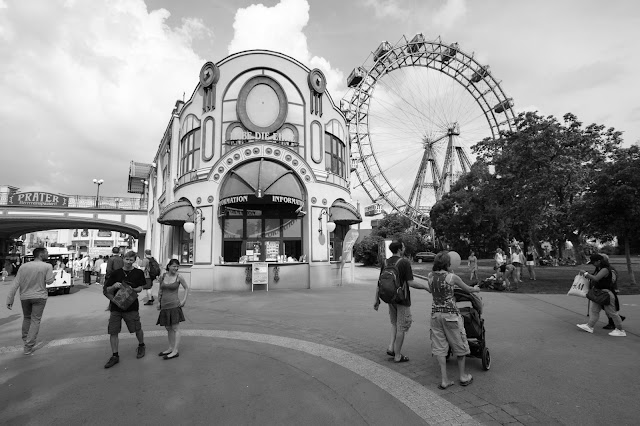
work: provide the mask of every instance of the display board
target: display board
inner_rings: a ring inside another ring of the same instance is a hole
[[[266,241],[265,245],[266,245],[265,251],[266,253],[266,261],[277,261],[280,253],[280,242],[278,241]]]

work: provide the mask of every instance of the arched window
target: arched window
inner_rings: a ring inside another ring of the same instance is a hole
[[[200,164],[201,135],[200,122],[194,115],[190,114],[183,123],[181,134],[182,134],[179,153],[179,177],[198,168]]]
[[[325,170],[327,171],[346,178],[347,174],[347,169],[345,165],[345,158],[346,150],[344,142],[333,135],[329,133],[325,133]]]
[[[328,122],[325,126],[325,170],[345,178],[348,176],[349,172],[347,163],[348,154],[344,140],[346,137],[343,127],[337,120],[333,119]]]

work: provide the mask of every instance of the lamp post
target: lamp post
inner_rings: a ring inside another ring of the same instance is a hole
[[[93,179],[93,183],[97,185],[97,191],[95,207],[98,208],[99,206],[99,194],[100,184],[101,186],[104,182],[104,180],[102,179]]]

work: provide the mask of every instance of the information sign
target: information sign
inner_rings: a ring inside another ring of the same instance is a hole
[[[254,262],[252,265],[252,284],[268,284],[268,264],[264,262]]]

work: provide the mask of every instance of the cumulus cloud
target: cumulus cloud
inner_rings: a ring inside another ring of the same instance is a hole
[[[319,56],[313,56],[309,50],[306,37],[303,31],[309,21],[309,3],[305,0],[282,0],[271,8],[258,3],[241,9],[236,12],[234,24],[234,36],[228,47],[230,54],[245,50],[256,49],[265,49],[281,52],[294,58],[311,68],[319,68],[326,76],[328,90],[336,102],[345,90],[344,73],[337,68],[333,68],[328,60]]]
[[[445,0],[445,2],[435,13],[432,18],[432,22],[435,26],[447,29],[450,28],[460,19],[466,14],[467,10],[466,0]]]
[[[185,19],[180,27],[172,29],[166,24],[170,14],[164,9],[148,11],[143,0],[41,1],[0,0],[0,99],[0,121],[2,146],[15,148],[14,161],[7,161],[0,172],[0,182],[21,187],[75,194],[90,194],[95,190],[91,178],[106,179],[101,191],[106,196],[126,193],[129,160],[152,162],[176,99],[193,90],[202,61],[191,48],[192,39],[213,36],[198,19]]]

